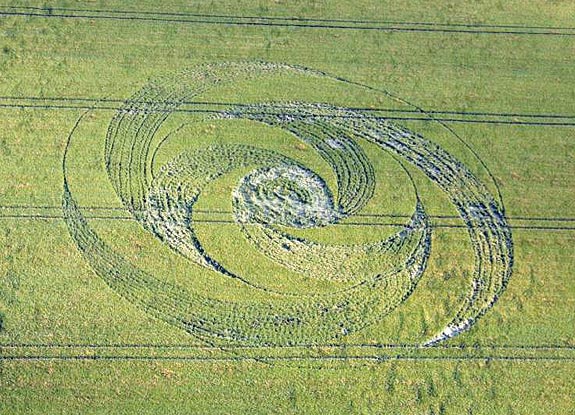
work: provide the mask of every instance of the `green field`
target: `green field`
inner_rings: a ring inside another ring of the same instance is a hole
[[[570,0],[452,2],[330,1],[137,1],[94,0],[38,2],[6,1],[0,9],[0,414],[285,414],[575,414],[575,255],[575,5]]]

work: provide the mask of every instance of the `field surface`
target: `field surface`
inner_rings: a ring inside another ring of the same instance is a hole
[[[575,6],[572,1],[318,1],[91,1],[9,2],[0,3],[0,414],[516,414],[574,414],[575,356]]]

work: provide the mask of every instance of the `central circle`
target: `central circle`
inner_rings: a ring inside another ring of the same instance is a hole
[[[233,193],[233,203],[236,220],[240,223],[249,223],[272,224],[300,228],[320,227],[336,222],[341,216],[335,206],[333,195],[324,180],[312,171],[301,166],[293,165],[281,165],[257,169],[242,178]]]

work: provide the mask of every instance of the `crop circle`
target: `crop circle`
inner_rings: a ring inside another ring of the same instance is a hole
[[[446,194],[467,228],[476,261],[472,284],[459,309],[440,333],[424,342],[427,346],[444,341],[470,328],[498,299],[510,278],[513,259],[512,239],[500,202],[464,164],[437,144],[408,129],[360,109],[308,99],[283,101],[263,99],[209,111],[212,122],[257,124],[292,137],[331,169],[331,180],[299,160],[263,146],[233,142],[216,142],[197,148],[181,150],[158,167],[154,165],[157,153],[185,124],[162,137],[161,133],[173,120],[194,113],[186,109],[194,96],[216,96],[246,83],[288,78],[324,81],[374,93],[374,89],[306,68],[281,64],[243,62],[200,66],[152,81],[124,103],[111,120],[103,143],[105,173],[117,198],[143,229],[171,248],[172,252],[199,268],[255,294],[242,301],[197,293],[141,268],[105,242],[83,214],[70,173],[71,149],[87,116],[80,118],[70,137],[64,158],[64,214],[69,231],[88,263],[110,288],[147,312],[206,341],[228,344],[270,345],[323,344],[367,328],[400,306],[414,291],[426,268],[431,251],[432,226],[407,165]],[[196,230],[198,205],[213,184],[239,171],[243,174],[225,197],[233,208],[229,215],[247,242],[265,258],[288,270],[322,282],[328,289],[303,293],[279,289],[258,282],[223,263],[205,247]],[[299,230],[334,227],[361,213],[373,201],[376,183],[373,163],[361,143],[374,146],[394,158],[414,190],[413,215],[398,231],[381,240],[360,244],[319,242],[296,234]]]

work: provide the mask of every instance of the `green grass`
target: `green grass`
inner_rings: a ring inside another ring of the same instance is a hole
[[[130,413],[459,414],[568,414],[573,413],[572,391],[575,386],[574,256],[575,230],[525,229],[521,227],[574,227],[575,127],[465,123],[448,124],[485,162],[498,183],[513,232],[514,264],[510,284],[498,302],[471,330],[445,343],[462,347],[427,350],[360,348],[363,343],[419,344],[444,328],[468,291],[475,260],[465,228],[434,228],[429,266],[412,296],[382,321],[348,336],[336,347],[317,345],[310,348],[233,350],[205,349],[202,341],[140,309],[108,287],[92,270],[74,244],[62,219],[62,159],[68,135],[83,109],[0,107],[0,263],[0,414]],[[155,78],[203,63],[260,60],[304,66],[386,90],[428,110],[575,115],[574,36],[564,36],[374,31],[11,16],[0,16],[0,97],[64,97],[126,99]],[[575,8],[570,1],[407,2],[279,1],[162,2],[161,12],[454,23],[573,27]],[[190,264],[134,221],[93,219],[88,222],[107,244],[143,269],[197,293],[220,299],[247,301],[267,298],[212,271]],[[207,120],[188,125],[158,152],[155,170],[182,149],[199,148],[209,143],[243,143],[277,151],[313,168],[337,192],[334,172],[316,153],[289,134],[246,121]],[[263,99],[303,99],[340,105],[406,108],[381,94],[328,81],[287,77],[254,84],[246,81],[205,94],[197,99],[232,102],[257,102]],[[284,269],[251,248],[235,224],[199,224],[196,230],[206,249],[227,267],[270,287],[298,292],[329,289],[332,285]],[[95,111],[79,126],[78,138],[70,148],[70,184],[81,206],[122,207],[107,177],[102,158],[106,128],[115,111]],[[361,213],[412,214],[414,202],[411,186],[395,161],[373,144],[360,142],[376,171],[375,195]],[[436,122],[397,121],[437,143],[459,159],[494,193],[496,187],[475,157]],[[320,242],[365,243],[385,238],[399,227],[338,226],[293,232]],[[457,213],[446,196],[415,168],[409,167],[433,224],[462,224],[456,219],[436,218]],[[206,188],[197,208],[232,211],[230,192],[248,168],[226,176]],[[115,1],[52,1],[49,6],[88,9],[154,11],[161,7],[155,2],[141,0],[137,4]],[[160,130],[160,137],[190,118],[189,114],[177,114]],[[516,117],[505,120],[557,122],[552,118]],[[0,98],[0,104],[46,103]],[[44,356],[47,360],[12,359],[17,356]],[[224,214],[204,214],[204,218],[231,219]],[[98,359],[65,360],[72,356],[102,357]],[[154,347],[116,348],[118,344]],[[375,354],[380,360],[364,360]]]

